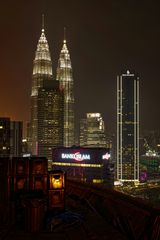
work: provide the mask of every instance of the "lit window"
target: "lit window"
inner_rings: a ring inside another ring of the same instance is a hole
[[[89,167],[100,168],[104,166],[101,164],[86,164],[72,163],[67,163],[53,162],[52,165],[63,166],[67,166],[82,167]]]

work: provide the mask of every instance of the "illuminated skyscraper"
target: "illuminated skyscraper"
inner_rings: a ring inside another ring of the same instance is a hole
[[[23,123],[20,121],[11,121],[10,118],[0,118],[0,157],[14,157],[21,156],[22,152],[22,141]]]
[[[122,182],[132,182],[136,183],[139,179],[139,78],[133,74],[128,71],[128,72],[117,77],[117,179]]]
[[[13,157],[17,157],[22,155],[22,143],[23,127],[23,122],[19,121],[11,121],[10,124],[10,156]]]
[[[38,92],[38,90],[41,87],[44,80],[52,80],[52,64],[49,49],[48,43],[46,38],[45,36],[44,25],[43,23],[41,35],[37,45],[37,49],[35,53],[35,58],[33,64],[32,86],[31,97],[31,146],[31,150],[33,155],[37,155],[38,151],[38,138],[37,140],[38,135],[37,131],[38,127],[37,106]]]
[[[60,83],[60,88],[63,89],[64,93],[64,146],[67,147],[74,145],[75,141],[75,135],[74,116],[74,91],[73,87],[74,83],[73,82],[72,69],[69,51],[68,51],[66,43],[66,41],[64,38],[63,45],[62,50],[61,50],[59,59],[58,64],[57,70],[57,74],[56,81],[57,79]]]
[[[102,118],[100,113],[87,113],[87,118],[83,119],[81,119],[80,124],[80,146],[87,147],[106,147],[106,137],[105,133],[104,122]]]
[[[0,118],[0,157],[9,157],[10,155],[10,118]]]
[[[47,157],[47,159],[51,161],[52,159],[52,148],[56,147],[63,146],[63,91],[59,89],[59,82],[57,81],[44,80],[43,85],[43,87],[40,87],[38,91],[38,155],[43,157]]]

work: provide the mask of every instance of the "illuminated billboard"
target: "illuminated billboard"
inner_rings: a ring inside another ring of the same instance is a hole
[[[111,157],[109,150],[110,149],[104,148],[84,148],[80,147],[74,148],[62,148],[64,147],[60,148],[53,149],[53,161],[66,162],[77,162],[78,165],[78,162],[82,162],[87,164],[90,163],[100,163],[103,161],[109,160]]]
[[[62,153],[61,155],[62,159],[73,159],[77,161],[90,160],[90,154],[81,154],[80,151],[75,152],[77,153]]]
[[[114,179],[113,166],[111,169],[111,162],[110,164],[111,155],[109,149],[105,148],[95,148],[73,147],[67,148],[63,147],[61,147],[53,149],[53,159],[52,164],[53,170],[61,170],[65,172],[66,172],[68,178],[74,179],[80,181],[90,182],[95,183],[104,183],[108,185],[108,186],[113,185],[113,177]]]

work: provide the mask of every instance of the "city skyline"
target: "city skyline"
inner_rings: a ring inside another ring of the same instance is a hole
[[[96,0],[91,3],[82,1],[75,6],[73,1],[57,3],[38,1],[23,3],[16,1],[16,3],[8,2],[3,3],[1,8],[0,21],[2,40],[0,49],[2,56],[0,62],[0,76],[1,80],[0,101],[0,117],[11,117],[12,120],[29,121],[30,115],[30,99],[32,75],[32,65],[36,47],[41,31],[41,17],[43,12],[45,16],[45,32],[49,43],[54,72],[53,74],[55,80],[56,76],[56,68],[63,39],[63,28],[66,27],[66,36],[68,48],[71,56],[75,89],[76,119],[83,118],[87,112],[100,112],[105,121],[106,130],[110,132],[116,132],[116,77],[123,71],[128,69],[137,73],[140,78],[140,129],[159,129],[160,113],[157,106],[158,102],[159,80],[159,45],[160,35],[158,23],[159,18],[158,3],[151,4],[150,1],[132,1],[126,0],[121,3],[115,0],[111,1],[102,1],[101,6]]]

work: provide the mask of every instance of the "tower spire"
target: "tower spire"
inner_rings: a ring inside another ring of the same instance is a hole
[[[44,32],[44,14],[42,14],[42,32]]]
[[[63,43],[66,43],[66,27],[64,27],[64,38]]]

